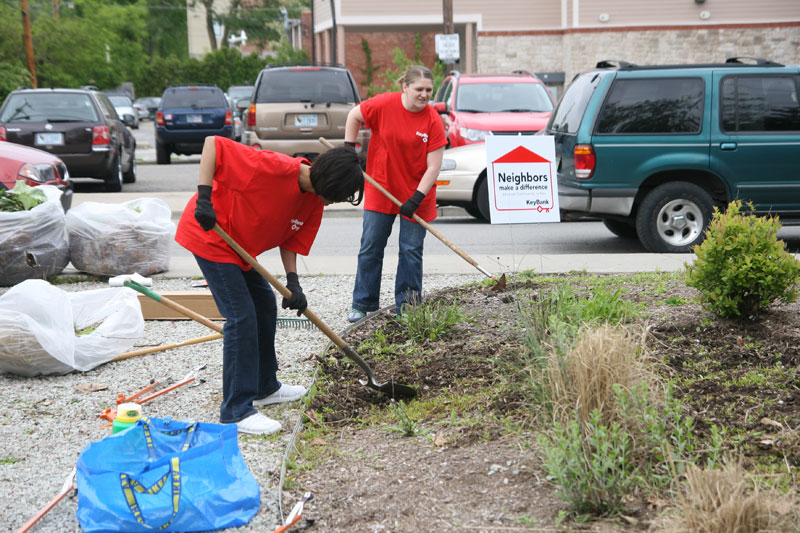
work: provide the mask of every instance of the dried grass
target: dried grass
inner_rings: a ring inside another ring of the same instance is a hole
[[[585,422],[592,411],[598,408],[605,423],[616,419],[615,384],[629,390],[645,381],[651,384],[656,381],[655,374],[643,363],[646,356],[644,348],[645,329],[604,324],[599,326],[585,327],[579,332],[575,346],[565,356],[553,355],[545,369],[546,381],[555,419],[563,423],[577,416],[580,422]],[[653,393],[657,387],[651,387]]]
[[[736,463],[731,463],[720,469],[705,470],[693,465],[687,470],[684,487],[680,495],[682,514],[668,518],[659,530],[681,533],[741,533],[798,531],[795,521],[799,518],[797,506],[787,498],[772,491],[760,491],[757,486],[750,482],[741,466]]]

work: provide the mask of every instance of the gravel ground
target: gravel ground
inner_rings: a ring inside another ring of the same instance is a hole
[[[182,387],[144,404],[144,415],[217,423],[221,395],[222,340],[217,340],[102,365],[88,372],[74,372],[67,375],[28,378],[0,373],[0,518],[8,530],[16,530],[58,493],[84,447],[90,442],[99,440],[111,433],[99,416],[105,408],[113,407],[117,393],[130,394],[147,385],[151,379],[179,381],[200,365],[206,365],[198,374],[199,385]],[[282,423],[283,431],[270,437],[240,436],[239,445],[245,460],[261,487],[261,509],[251,523],[237,530],[259,532],[272,531],[279,522],[278,488],[283,458],[301,412],[301,403],[262,408],[261,412]],[[276,344],[282,381],[309,387],[313,380],[314,364],[310,356],[323,350],[329,340],[316,329],[279,327]],[[300,279],[311,309],[335,331],[342,332],[349,326],[346,317],[350,304],[354,276],[313,276]],[[144,337],[132,349],[180,342],[214,333],[195,321],[146,321]],[[73,492],[33,527],[35,532],[68,532],[81,530],[76,518],[77,498]],[[482,279],[481,275],[425,275],[424,290],[428,293]],[[154,291],[190,290],[190,279],[154,278]],[[104,282],[82,282],[59,285],[65,291],[78,291],[108,287]],[[392,303],[393,278],[384,276],[381,301],[384,306]],[[102,390],[82,393],[78,387],[90,385]]]

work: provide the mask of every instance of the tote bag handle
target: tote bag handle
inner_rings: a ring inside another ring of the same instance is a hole
[[[170,467],[168,472],[149,487],[145,487],[137,481],[126,474],[120,474],[120,481],[126,503],[132,514],[139,524],[148,529],[161,530],[167,528],[174,520],[178,514],[180,501],[181,489],[180,461],[178,457],[173,457],[170,462]],[[172,499],[172,515],[166,522],[159,526],[153,526],[146,523],[140,507],[137,501],[135,492],[151,494],[157,494],[162,489],[168,478],[171,477]]]

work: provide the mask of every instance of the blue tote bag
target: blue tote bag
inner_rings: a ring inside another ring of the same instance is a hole
[[[106,532],[199,531],[219,529],[247,524],[257,514],[260,504],[260,490],[257,482],[245,464],[238,446],[237,425],[173,421],[169,419],[141,418],[133,427],[88,445],[79,456],[77,466],[78,507],[77,518],[84,533]]]

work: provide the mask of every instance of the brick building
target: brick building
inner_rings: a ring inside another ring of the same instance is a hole
[[[496,0],[452,0],[453,26],[459,37],[461,60],[454,66],[463,72],[505,72],[520,68],[542,74],[557,97],[573,75],[603,59],[621,59],[640,64],[718,62],[730,56],[755,56],[785,63],[800,63],[800,0],[659,0]],[[364,71],[366,60],[362,40],[368,44],[374,66],[392,66],[392,48],[401,47],[410,58],[414,56],[415,34],[420,33],[422,62],[430,66],[435,58],[435,34],[443,32],[443,2],[412,0],[397,2],[386,0],[312,0],[312,10],[303,17],[304,34],[303,47],[319,61],[344,63],[351,71],[365,94]]]

